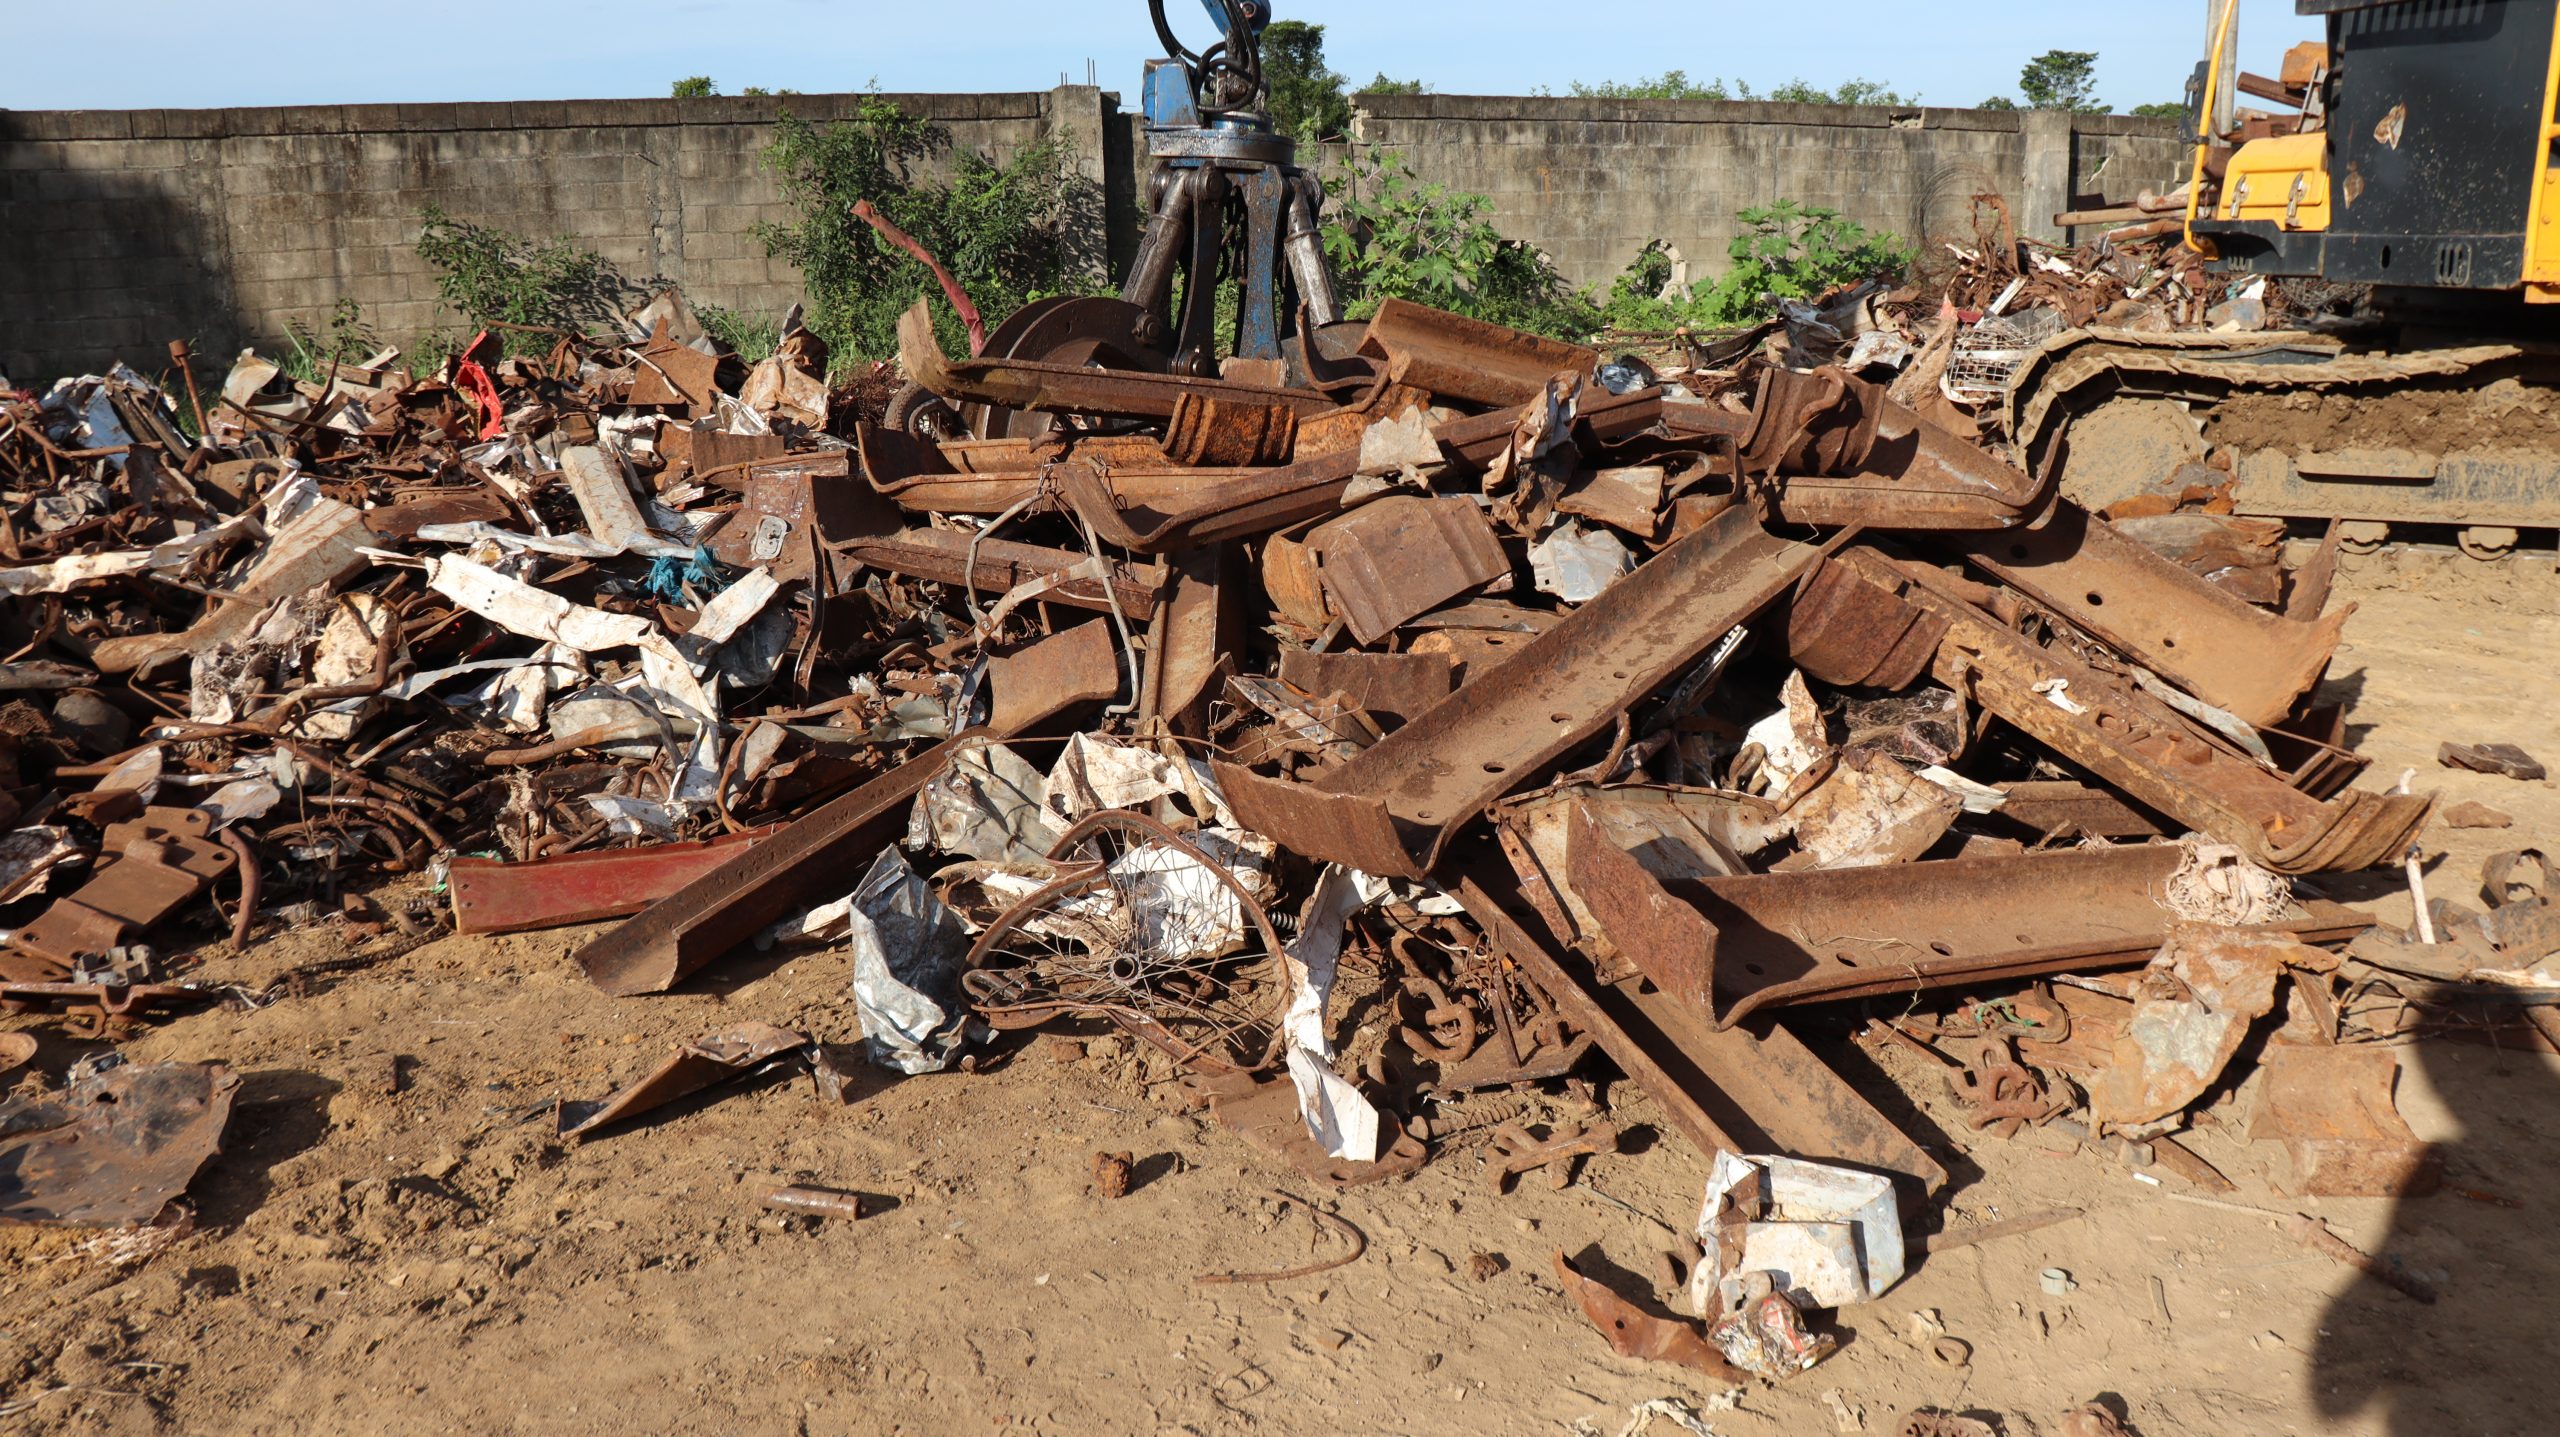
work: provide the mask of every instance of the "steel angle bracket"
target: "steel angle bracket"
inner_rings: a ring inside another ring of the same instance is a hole
[[[1734,507],[1669,547],[1530,643],[1499,668],[1425,711],[1396,733],[1305,786],[1264,777],[1231,762],[1215,765],[1224,792],[1242,823],[1313,859],[1345,863],[1371,873],[1417,878],[1431,870],[1456,830],[1609,725],[1618,714],[1694,665],[1718,640],[1784,594],[1820,555],[1817,547],[1768,534],[1747,510]]]
[[[2288,875],[2367,869],[2396,859],[2426,820],[2435,796],[2350,791],[2322,804],[2266,768],[2208,739],[2170,708],[2061,652],[2032,642],[1973,606],[1946,576],[1922,565],[1900,563],[1873,549],[1853,546],[1839,557],[1882,590],[1949,623],[1933,669],[1941,682],[2153,809],[2240,850],[2261,866]]]
[[[1680,1131],[1706,1153],[1779,1154],[1855,1166],[1892,1175],[1933,1194],[1949,1180],[1941,1166],[1782,1026],[1769,1025],[1765,1032],[1715,1029],[1703,1012],[1637,980],[1601,985],[1587,967],[1564,956],[1539,931],[1535,914],[1515,912],[1493,897],[1484,882],[1513,887],[1509,875],[1462,874],[1455,894],[1492,943],[1555,1000],[1563,1017],[1597,1039],[1621,1069],[1643,1085]]]
[[[2346,605],[2310,622],[2280,616],[2241,600],[2156,553],[2068,500],[2059,499],[2030,525],[1999,534],[1956,534],[1933,540],[2036,600],[2062,618],[2206,702],[2260,729],[2279,724],[2324,674],[2354,606]]]

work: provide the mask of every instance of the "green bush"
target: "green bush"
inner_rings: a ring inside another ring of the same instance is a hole
[[[1325,247],[1352,318],[1370,315],[1385,298],[1394,297],[1549,336],[1580,338],[1598,327],[1599,310],[1564,283],[1543,251],[1503,236],[1485,216],[1489,198],[1417,179],[1396,152],[1373,149],[1350,159],[1350,175],[1327,182],[1331,201],[1324,231]]]
[[[1747,228],[1727,248],[1732,267],[1712,284],[1682,296],[1663,297],[1672,277],[1672,261],[1660,241],[1650,244],[1611,286],[1602,304],[1608,327],[1622,331],[1661,332],[1684,326],[1696,330],[1746,327],[1772,317],[1776,300],[1814,297],[1839,286],[1876,278],[1900,278],[1917,255],[1893,234],[1870,231],[1832,210],[1782,200],[1774,205],[1743,210],[1737,215]]]
[[[780,324],[778,317],[768,314],[754,314],[709,304],[693,305],[695,315],[707,335],[727,348],[746,364],[753,365],[772,355],[779,346]]]
[[[612,330],[619,316],[646,295],[649,287],[627,279],[609,259],[566,236],[539,242],[502,228],[456,219],[431,204],[422,211],[423,229],[415,251],[436,273],[440,300],[473,326],[494,330],[509,353],[529,354],[548,351],[556,334]]]
[[[302,382],[323,382],[334,367],[363,361],[382,347],[372,327],[364,320],[359,302],[349,297],[336,300],[326,328],[303,320],[290,321],[287,329],[292,352],[278,361],[289,377]]]
[[[821,126],[784,111],[764,158],[799,217],[789,224],[763,223],[757,231],[769,254],[801,269],[809,295],[808,327],[828,343],[839,367],[896,354],[896,320],[921,295],[933,296],[938,333],[949,351],[965,355],[965,331],[927,270],[850,213],[862,198],[949,267],[991,327],[1033,298],[1070,289],[1083,262],[1077,238],[1097,230],[1095,187],[1068,174],[1063,150],[1048,141],[1026,148],[1002,166],[975,152],[950,153],[947,182],[920,176],[924,161],[951,151],[948,133],[874,95],[864,99],[855,117]]]

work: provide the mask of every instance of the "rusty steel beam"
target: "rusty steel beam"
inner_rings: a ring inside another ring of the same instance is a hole
[[[861,476],[877,492],[905,511],[995,516],[1033,499],[1032,512],[1052,512],[1060,507],[1040,494],[1045,466],[1072,458],[1097,464],[1109,474],[1112,490],[1124,503],[1152,508],[1178,504],[1217,480],[1235,478],[1235,470],[1175,465],[1154,440],[1133,436],[1098,437],[1046,442],[1013,439],[964,441],[942,445],[863,422],[856,431]],[[845,456],[827,456],[842,465]]]
[[[1548,383],[1564,373],[1588,378],[1597,368],[1599,354],[1589,348],[1544,338],[1390,297],[1371,319],[1358,352],[1384,362],[1390,381],[1428,392],[1445,401],[1495,406],[1522,405],[1538,399]]]
[[[921,302],[899,321],[900,357],[910,376],[925,390],[953,404],[982,404],[1006,409],[1097,417],[1170,420],[1187,397],[1236,405],[1281,407],[1304,419],[1335,409],[1335,400],[1313,391],[1239,384],[1189,377],[1005,359],[948,360],[934,336],[929,309]]]
[[[2005,798],[1996,816],[2046,835],[2117,839],[2167,837],[2159,822],[2109,791],[2071,782],[2024,781],[1997,785]]]
[[[1220,676],[1231,669],[1239,645],[1233,642],[1235,632],[1243,627],[1241,586],[1235,580],[1244,567],[1241,555],[1228,548],[1206,548],[1178,554],[1168,561],[1168,595],[1148,635],[1139,717],[1141,724],[1162,719],[1177,735],[1198,738],[1208,734],[1208,701],[1215,695]]]
[[[1051,473],[1074,510],[1110,543],[1144,554],[1252,537],[1339,511],[1359,466],[1357,447],[1328,451],[1281,468],[1250,472],[1227,471],[1229,476],[1201,485],[1182,500],[1161,505],[1120,489],[1115,475],[1100,463],[1072,459],[1059,463]],[[1665,407],[1658,389],[1629,394],[1589,397],[1580,409],[1574,429],[1579,440],[1602,445],[1618,443],[1657,427]],[[1450,421],[1431,431],[1446,457],[1480,469],[1508,449],[1526,410],[1511,409]]]
[[[1316,653],[1291,649],[1280,656],[1279,678],[1317,697],[1344,696],[1375,719],[1403,723],[1449,697],[1456,689],[1456,663],[1449,654]]]
[[[786,827],[780,834],[739,854],[578,949],[573,960],[598,988],[615,997],[664,992],[824,892],[841,892],[857,877],[863,863],[903,827],[906,807],[962,747],[992,736],[974,729],[950,739]]]
[[[2033,523],[2001,534],[1950,534],[1933,542],[1966,558],[2079,628],[2202,700],[2260,729],[2281,723],[2298,699],[2317,685],[2335,651],[2352,604],[2308,622],[2288,618],[2240,600],[2066,500],[2058,500]]]
[[[961,748],[1016,734],[1070,707],[1119,692],[1120,658],[1098,621],[1056,636],[994,666],[989,681],[995,692],[994,722],[951,738],[799,820],[586,944],[573,957],[598,988],[617,997],[665,991],[818,896],[840,896],[882,845],[893,840],[913,799]]]
[[[1735,1026],[1768,1007],[1900,994],[2105,967],[2141,965],[2159,950],[2179,916],[2156,897],[2185,858],[2174,844],[2081,849],[2006,857],[1683,880],[1657,878],[1584,812],[1570,833],[1566,880],[1606,940],[1676,1001],[1687,1003],[1720,1028]],[[2372,925],[2366,916],[2326,901],[2311,903],[2302,919],[2261,930],[2293,934],[2307,942],[2342,942]]]
[[[1495,947],[1553,999],[1568,1022],[1594,1036],[1620,1069],[1643,1086],[1677,1128],[1705,1153],[1782,1154],[1814,1161],[1843,1162],[1897,1175],[1927,1193],[1942,1189],[1949,1176],[1935,1161],[1784,1028],[1772,1025],[1764,1032],[1715,1029],[1703,1014],[1636,980],[1607,985],[1540,935],[1537,916],[1505,906],[1484,884],[1518,891],[1507,877],[1467,874],[1455,894]]]
[[[1263,777],[1230,762],[1215,765],[1226,795],[1247,827],[1272,836],[1302,855],[1378,873],[1419,878],[1435,864],[1451,835],[1491,804],[1606,728],[1625,710],[1696,663],[1715,642],[1775,600],[1815,562],[1817,548],[1767,533],[1747,510],[1736,508],[1689,534],[1522,648],[1516,656],[1309,786]]]
[[[1094,560],[1082,553],[996,539],[977,539],[973,563],[971,535],[959,531],[918,527],[831,543],[832,549],[867,566],[900,575],[1000,594],[1043,579],[1059,579],[1040,600],[1104,614],[1115,606],[1133,623],[1152,620],[1167,577],[1160,567],[1111,564],[1109,585],[1083,571]]]
[[[2426,820],[2435,796],[2350,791],[2322,804],[2253,760],[2219,744],[2169,707],[2062,652],[2030,641],[1971,604],[1957,581],[1925,565],[1903,563],[1871,548],[1851,547],[1839,557],[1877,588],[1874,602],[1913,604],[1949,625],[1933,668],[1939,680],[2139,802],[2238,849],[2262,867],[2284,874],[2361,870],[2396,860]]]

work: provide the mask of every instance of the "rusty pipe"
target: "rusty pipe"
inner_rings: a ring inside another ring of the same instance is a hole
[[[256,854],[246,840],[234,828],[224,828],[220,834],[221,840],[236,858],[240,876],[239,908],[233,919],[232,938],[235,953],[246,951],[262,894],[262,879]]]

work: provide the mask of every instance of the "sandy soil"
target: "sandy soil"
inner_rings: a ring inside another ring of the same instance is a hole
[[[601,1096],[699,1032],[749,1018],[854,1038],[841,954],[735,964],[704,990],[639,1002],[601,998],[563,961],[578,934],[406,944],[323,927],[272,938],[228,970],[246,976],[377,950],[387,961],[256,1012],[203,1011],[129,1042],[133,1059],[223,1059],[245,1076],[227,1151],[195,1186],[198,1230],[144,1262],[118,1267],[72,1232],[0,1229],[0,1407],[15,1430],[90,1433],[1509,1433],[1620,1432],[1632,1404],[1676,1396],[1728,1437],[1890,1432],[1911,1407],[1973,1412],[2010,1437],[2058,1433],[2063,1412],[2099,1398],[2145,1435],[2536,1433],[2552,1428],[2538,1389],[2560,1259],[2547,1237],[2560,1061],[2476,1043],[2436,1040],[2404,1048],[2403,1112],[2448,1154],[2447,1193],[2415,1202],[2286,1200],[2273,1185],[2283,1159],[2246,1139],[2248,1085],[2206,1113],[2193,1145],[2242,1185],[2236,1202],[2319,1213],[2359,1244],[2443,1286],[2431,1308],[2291,1244],[2256,1216],[2193,1204],[2044,1132],[2009,1141],[1969,1131],[1920,1057],[1847,1044],[1848,1013],[1812,1027],[1823,1050],[1881,1095],[1898,1090],[1959,1181],[1922,1226],[1950,1230],[2065,1208],[2077,1219],[1929,1257],[1884,1300],[1839,1314],[1840,1353],[1816,1371],[1725,1405],[1691,1373],[1617,1358],[1564,1301],[1551,1264],[1558,1249],[1636,1295],[1654,1288],[1668,1229],[1694,1214],[1704,1163],[1625,1082],[1603,1090],[1637,1150],[1589,1163],[1581,1187],[1491,1195],[1476,1153],[1456,1150],[1410,1180],[1323,1199],[1371,1240],[1364,1260],[1320,1277],[1264,1286],[1202,1286],[1200,1272],[1288,1267],[1332,1250],[1305,1213],[1266,1196],[1310,1186],[1190,1114],[1120,1041],[1027,1043],[992,1072],[877,1083],[846,1107],[820,1102],[805,1079],[725,1092],[583,1147],[553,1136],[555,1101]],[[2467,899],[2487,851],[2560,837],[2560,792],[2436,767],[2440,739],[2506,739],[2560,762],[2547,662],[2559,627],[2550,559],[2495,566],[2406,551],[2352,563],[2343,593],[2365,605],[2335,671],[2377,781],[2400,774],[2514,815],[2509,832],[2429,832],[2432,883]],[[865,1192],[879,1211],[858,1223],[778,1217],[753,1204],[755,1185],[779,1177]],[[1137,1189],[1114,1203],[1090,1193],[1090,1156],[1103,1149],[1138,1155]],[[1937,1366],[1913,1334],[1924,1311],[1973,1349],[1969,1366]],[[2404,922],[2408,899],[2384,876],[2334,885]],[[11,1024],[45,1033],[48,1073],[85,1051],[32,1019]],[[2047,1296],[2042,1269],[2066,1269],[2075,1288]]]

